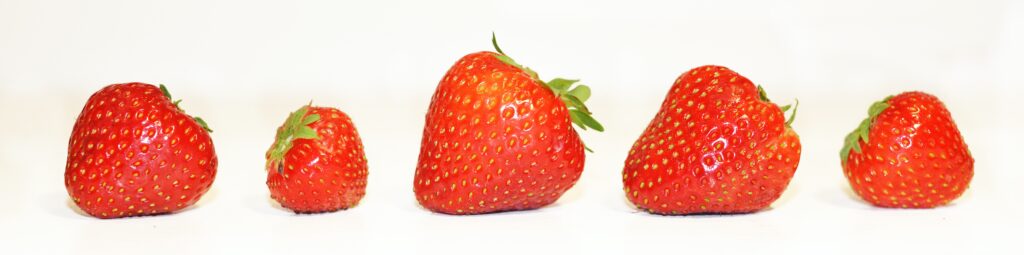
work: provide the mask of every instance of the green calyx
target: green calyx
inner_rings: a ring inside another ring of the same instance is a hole
[[[268,165],[277,168],[278,173],[283,173],[282,162],[286,153],[293,147],[293,141],[299,139],[319,139],[317,131],[308,126],[318,121],[322,117],[318,114],[314,114],[306,115],[309,109],[310,105],[305,105],[291,113],[282,127],[278,130],[275,142],[268,157]]]
[[[785,113],[792,109],[792,113],[790,113],[790,117],[786,120],[785,124],[787,128],[791,128],[791,124],[795,121],[795,119],[799,105],[799,100],[795,99],[795,105],[785,105],[779,107],[782,112]],[[766,91],[764,90],[762,86],[758,85],[757,88],[760,101],[772,103],[768,98]]]
[[[162,84],[159,84],[159,88],[165,97],[172,101],[174,106],[180,111],[185,112],[180,106],[181,100],[174,100],[166,86]],[[209,133],[214,132],[202,118],[193,116],[192,119],[196,121],[203,129]]]
[[[584,130],[591,129],[599,132],[603,132],[604,128],[602,124],[592,117],[592,113],[584,103],[591,97],[591,90],[588,86],[581,84],[576,84],[580,81],[560,78],[555,78],[547,82],[542,81],[536,72],[529,68],[519,64],[502,51],[497,42],[496,37],[492,32],[492,43],[495,49],[499,53],[496,57],[502,62],[518,68],[525,72],[535,80],[552,90],[555,94],[568,108],[571,121],[577,126]],[[587,151],[593,152],[591,149],[584,146]]]
[[[862,139],[865,143],[869,142],[869,132],[871,127],[880,113],[887,109],[890,105],[888,102],[893,96],[889,96],[882,100],[874,103],[869,107],[868,113],[868,117],[863,120],[856,129],[849,133],[845,138],[843,147],[840,152],[842,163],[845,164],[852,150],[860,154],[862,150],[858,142]]]

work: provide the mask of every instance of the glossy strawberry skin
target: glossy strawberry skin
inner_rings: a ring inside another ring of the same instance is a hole
[[[802,147],[797,134],[786,125],[782,110],[773,103],[760,100],[758,90],[749,80],[722,66],[702,66],[689,71],[678,78],[663,102],[661,109],[629,152],[623,173],[624,189],[629,200],[639,208],[657,214],[674,215],[697,214],[747,213],[765,209],[782,194],[797,168]]]
[[[209,189],[216,175],[217,159],[211,139],[204,127],[180,110],[156,86],[140,83],[126,83],[107,86],[91,96],[76,122],[70,139],[65,175],[65,185],[71,198],[85,213],[100,218],[114,218],[171,213],[192,205]]]
[[[583,170],[584,162],[584,147],[573,127],[566,107],[552,92],[522,70],[500,61],[493,52],[480,52],[465,56],[450,69],[438,85],[428,110],[414,183],[414,189],[418,202],[427,209],[446,214],[477,214],[507,211],[535,209],[553,203],[578,180]]]
[[[368,172],[368,166],[360,136],[348,115],[338,109],[326,107],[309,107],[306,116],[317,114],[320,120],[308,125],[319,134],[319,139],[297,139],[293,141],[293,147],[287,151],[281,164],[267,164],[268,177],[266,183],[271,193],[271,197],[285,207],[297,213],[317,213],[338,211],[356,206],[365,194]],[[268,150],[268,160],[271,155]]]
[[[850,152],[843,164],[843,171],[856,194],[872,205],[893,208],[931,208],[947,204],[961,196],[968,187],[973,176],[974,161],[958,129],[945,105],[937,97],[921,92],[907,92],[888,99],[888,107],[880,113],[872,123],[868,132],[869,141],[857,140],[862,152]]]

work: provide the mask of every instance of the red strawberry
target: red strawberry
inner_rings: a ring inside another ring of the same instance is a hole
[[[193,118],[177,107],[180,100],[172,102],[170,95],[164,86],[159,87],[142,83],[126,83],[107,86],[91,96],[77,120],[70,139],[65,175],[65,185],[71,198],[85,212],[98,218],[113,218],[171,213],[192,205],[209,189],[216,175],[217,159],[207,126],[200,118]]]
[[[266,154],[268,175],[267,184],[273,198],[283,206],[297,213],[313,213],[330,212],[350,208],[356,205],[364,195],[367,179],[367,163],[360,137],[350,118],[337,108],[304,106],[291,114],[282,126],[278,128],[275,142]]]
[[[584,166],[584,146],[571,124],[575,123],[584,129],[603,130],[583,104],[590,96],[589,88],[582,85],[570,89],[576,80],[555,79],[545,84],[532,70],[519,65],[501,51],[493,40],[496,52],[478,52],[463,57],[451,68],[439,83],[428,110],[414,183],[414,189],[418,202],[427,209],[445,214],[477,214],[507,211],[535,209],[553,203],[579,179]]]
[[[921,92],[908,92],[895,96],[891,96],[873,104],[869,109],[868,116],[858,127],[846,137],[844,146],[840,152],[844,173],[855,192],[862,198],[875,206],[898,208],[931,208],[947,204],[958,197],[967,189],[972,178],[974,161],[958,129],[946,107],[937,97]]]
[[[790,106],[780,107],[768,100],[763,90],[744,77],[727,68],[718,66],[703,66],[691,70],[679,77],[671,88],[658,113],[630,150],[623,173],[624,189],[629,200],[639,208],[653,213],[666,215],[755,212],[767,207],[780,196],[787,186],[799,163],[801,148],[799,138],[789,125],[793,118],[787,122],[783,114]]]

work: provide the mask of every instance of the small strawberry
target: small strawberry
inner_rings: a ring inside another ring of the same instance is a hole
[[[170,94],[163,85],[159,87],[142,83],[126,83],[107,86],[91,96],[77,119],[70,138],[65,175],[65,185],[71,198],[84,212],[99,218],[114,218],[171,213],[192,205],[209,189],[215,177],[218,162],[209,133],[209,129],[201,118],[188,116],[178,105],[180,101],[172,101]]]
[[[414,183],[414,189],[418,202],[427,209],[446,214],[479,214],[506,211],[535,209],[553,203],[579,179],[584,167],[584,146],[572,125],[602,131],[603,127],[591,117],[583,102],[589,98],[591,92],[587,86],[580,85],[570,89],[576,80],[556,79],[549,82],[542,82],[535,72],[518,64],[502,52],[495,41],[491,39],[497,52],[480,52],[467,55],[454,64],[439,83],[428,110]]]
[[[932,208],[947,204],[961,195],[968,187],[973,176],[974,160],[948,110],[938,98],[922,92],[906,92],[872,104],[868,112],[868,117],[852,132],[847,136],[840,154],[844,173],[856,194],[874,206],[897,208]]]
[[[266,154],[268,175],[267,184],[273,198],[283,206],[297,213],[314,213],[331,212],[350,208],[358,204],[365,193],[368,172],[367,163],[360,137],[350,118],[343,112],[335,108],[304,106],[292,113],[278,130],[275,142]]]
[[[785,190],[799,163],[801,150],[799,138],[790,126],[793,119],[786,121],[783,114],[790,106],[780,107],[770,102],[761,88],[755,86],[746,78],[725,67],[715,66],[702,66],[686,72],[676,80],[656,116],[630,150],[623,173],[624,189],[629,200],[639,208],[656,214],[673,215],[691,214],[748,213],[768,207]]]

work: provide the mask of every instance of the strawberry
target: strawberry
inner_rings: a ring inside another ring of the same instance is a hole
[[[798,136],[790,126],[793,116],[788,122],[783,115],[790,107],[780,107],[770,102],[761,87],[756,87],[746,78],[727,68],[718,66],[702,66],[684,73],[677,79],[663,102],[660,110],[630,150],[623,172],[624,190],[629,200],[637,207],[655,214],[669,215],[751,213],[767,207],[780,196],[793,176],[800,160],[801,146]]]
[[[188,116],[178,105],[180,100],[172,102],[171,96],[163,85],[159,87],[142,83],[126,83],[107,86],[92,95],[77,119],[69,142],[65,176],[65,185],[71,198],[84,212],[101,219],[162,214],[178,211],[195,203],[210,187],[215,178],[218,161],[209,133],[209,129],[201,118]]]
[[[577,80],[555,79],[548,82],[541,81],[535,72],[518,64],[502,52],[492,37],[496,52],[480,52],[467,55],[455,63],[439,83],[428,110],[414,182],[414,192],[419,203],[428,210],[448,214],[478,214],[539,208],[554,202],[579,179],[584,167],[584,145],[573,127],[573,123],[584,129],[603,131],[603,127],[595,121],[583,103],[590,97],[590,89],[582,84],[572,89]]]
[[[868,112],[868,117],[852,132],[847,136],[840,154],[844,173],[855,193],[874,206],[896,208],[932,208],[947,204],[960,196],[968,187],[973,176],[974,160],[949,112],[941,101],[934,96],[921,92],[906,92],[872,104]]]
[[[284,124],[278,128],[275,142],[266,154],[267,164],[267,184],[273,198],[283,206],[297,213],[314,213],[331,212],[350,208],[356,205],[364,195],[367,181],[368,168],[361,139],[349,116],[337,109],[326,107],[315,107],[307,105],[290,114]]]

